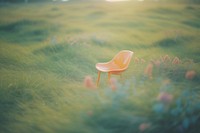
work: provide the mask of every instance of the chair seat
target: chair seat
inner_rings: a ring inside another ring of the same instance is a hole
[[[102,72],[109,72],[122,71],[122,69],[117,65],[113,63],[97,63],[96,65],[96,69]]]

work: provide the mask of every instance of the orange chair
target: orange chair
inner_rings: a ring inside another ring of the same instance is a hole
[[[104,63],[98,63],[96,64],[96,68],[98,71],[97,86],[98,86],[100,78],[101,71],[102,72],[107,72],[108,74],[108,82],[110,82],[110,78],[111,74],[114,74],[121,75],[121,73],[127,69],[131,60],[133,53],[132,51],[127,50],[123,50],[121,51],[116,55],[115,56],[111,61]]]

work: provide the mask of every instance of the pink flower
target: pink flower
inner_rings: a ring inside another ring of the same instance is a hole
[[[137,57],[135,57],[134,60],[135,63],[139,63],[139,58]]]
[[[163,58],[163,59],[164,62],[168,62],[170,59],[171,58],[167,55],[166,54]]]
[[[139,125],[139,130],[142,132],[149,128],[150,127],[150,123],[143,123]]]
[[[173,98],[174,97],[170,94],[166,92],[162,92],[158,95],[157,100],[165,104],[170,104],[172,102]]]
[[[145,63],[146,61],[143,59],[141,59],[141,63]]]
[[[196,72],[194,70],[190,70],[186,72],[185,77],[185,78],[190,80],[194,78],[196,76]]]
[[[146,75],[151,79],[152,78],[153,64],[151,63],[149,63],[145,69],[144,72],[145,76]]]
[[[180,64],[180,59],[177,57],[175,57],[172,62],[172,64]]]
[[[96,87],[91,76],[85,76],[84,81],[84,83],[85,87],[95,89]]]

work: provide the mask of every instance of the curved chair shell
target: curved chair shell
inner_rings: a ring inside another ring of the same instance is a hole
[[[108,80],[110,80],[110,75],[113,74],[120,74],[127,69],[131,60],[133,53],[132,51],[127,50],[123,50],[121,51],[115,55],[113,59],[111,61],[103,63],[98,63],[96,64],[96,68],[99,72],[98,73],[97,85],[98,85],[100,78],[100,73],[103,72],[107,72],[108,74]]]

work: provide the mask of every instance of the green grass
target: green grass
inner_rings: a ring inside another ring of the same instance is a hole
[[[196,5],[181,3],[124,2],[120,3],[108,3],[103,2],[70,2],[65,4],[53,3],[40,3],[8,5],[0,7],[0,110],[0,131],[8,133],[46,132],[51,133],[57,132],[78,133],[121,133],[142,132],[139,128],[142,123],[150,123],[150,125],[144,132],[155,133],[164,132],[170,132],[175,133],[180,132],[195,133],[199,131],[200,118],[199,113],[199,100],[200,94],[199,90],[200,72],[199,66],[200,58],[199,43],[200,41],[199,16],[200,6]],[[123,75],[121,79],[117,76],[111,76],[118,80],[116,91],[112,91],[107,84],[107,74],[101,74],[100,86],[95,90],[85,87],[83,82],[86,75],[90,75],[95,82],[97,76],[96,63],[109,61],[116,53],[124,49],[132,50],[134,55],[128,70]],[[158,68],[154,63],[153,72],[153,78],[151,79],[143,75],[145,67],[151,62],[158,60],[166,54],[171,57],[170,62],[162,63]],[[163,90],[173,95],[173,101],[166,110],[162,110],[161,105],[156,99]],[[197,75],[191,80],[185,79],[185,73],[189,70],[194,70]],[[180,58],[183,63],[176,65],[171,63],[175,56]],[[134,62],[135,57],[147,61],[143,63],[138,63]],[[169,80],[169,84],[165,83]]]

